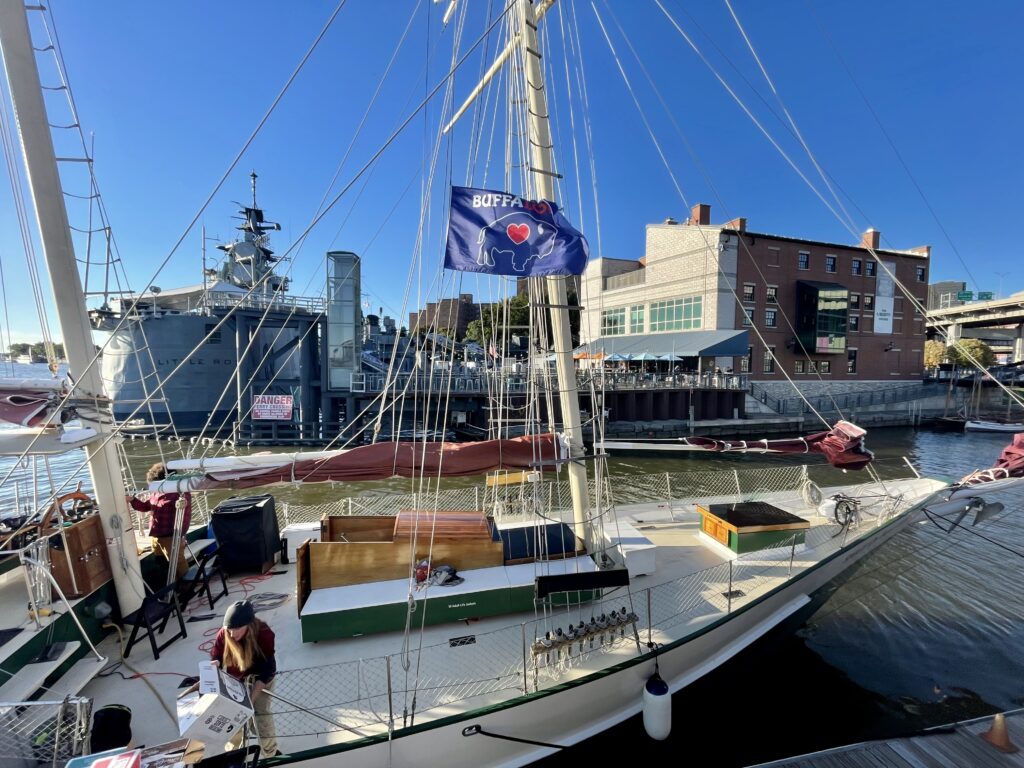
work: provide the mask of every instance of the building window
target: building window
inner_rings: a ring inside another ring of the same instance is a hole
[[[857,276],[862,275],[862,261],[859,259],[852,259],[852,275]]]
[[[752,326],[752,317],[754,310],[753,308],[741,307],[742,317],[742,325],[748,327]]]
[[[639,334],[644,332],[644,323],[645,305],[635,305],[630,307],[629,330],[629,334]]]
[[[601,334],[607,336],[624,335],[626,332],[626,310],[624,307],[610,310],[604,310],[601,315]]]
[[[777,303],[777,286],[766,286],[766,303],[774,304]]]
[[[777,247],[768,247],[768,251],[767,262],[768,266],[773,266],[778,267],[780,263],[780,249]]]
[[[859,316],[853,315],[848,316],[849,329],[851,332],[855,332],[859,330]]]
[[[752,284],[744,284],[743,287],[742,300],[745,302],[755,302],[755,286]]]
[[[824,360],[826,361],[818,361],[818,369],[819,373],[824,374],[831,374],[831,361]]]
[[[776,328],[776,319],[777,311],[773,309],[765,310],[765,323],[766,327],[771,328]]]
[[[807,372],[810,374],[816,374],[816,363],[812,360],[807,360]]]
[[[857,374],[857,349],[848,349],[847,354],[847,373],[852,374]]]
[[[875,261],[870,260],[865,263],[866,273],[867,277],[872,277],[876,275],[876,269],[877,265]]]
[[[763,373],[770,374],[775,372],[775,360],[774,356],[775,346],[765,347],[765,353],[763,363]]]
[[[749,347],[746,356],[740,358],[739,363],[739,369],[741,373],[749,373],[751,368],[752,351],[752,347]]]
[[[837,257],[834,255],[826,255],[825,260],[825,271],[829,273],[835,273],[837,270]]]
[[[926,268],[922,266],[915,267],[916,278],[917,282],[926,282]]]
[[[809,252],[801,251],[798,256],[798,269],[803,270],[807,270],[810,268],[809,261],[810,256]]]
[[[849,309],[860,309],[860,294],[852,293],[849,297]]]
[[[874,303],[874,295],[868,294],[864,294],[864,311],[873,311]]]
[[[794,364],[794,374],[803,374],[805,371],[805,367],[804,360],[796,360]]]
[[[702,296],[692,296],[684,298],[650,303],[650,332],[689,330],[694,330],[702,328]]]

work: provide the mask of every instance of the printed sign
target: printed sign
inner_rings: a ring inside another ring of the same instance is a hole
[[[472,188],[452,187],[445,265],[449,269],[512,276],[578,275],[584,271],[589,254],[588,245],[582,234],[573,227],[552,202],[528,200],[509,193]]]
[[[984,301],[993,300],[994,296],[993,292],[982,291],[978,293],[978,298],[980,301]]]
[[[962,301],[969,301],[973,300],[974,295],[972,291],[961,291],[957,293],[957,300]]]
[[[293,395],[254,395],[252,414],[253,420],[291,420],[293,411]]]
[[[874,334],[891,334],[893,327],[894,295],[895,286],[890,274],[894,275],[896,270],[895,262],[889,261],[882,261],[883,268],[878,270],[876,282],[876,291],[874,315]]]

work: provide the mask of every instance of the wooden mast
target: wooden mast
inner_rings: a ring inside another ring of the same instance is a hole
[[[104,394],[98,365],[93,364],[94,346],[74,251],[65,204],[23,0],[0,0],[0,45],[23,151],[26,168],[70,371],[77,377],[75,384],[76,398],[94,399],[96,412],[110,412],[100,404]],[[108,547],[115,586],[122,616],[141,606],[144,593],[133,526],[127,513],[125,490],[114,443],[107,440],[112,428],[103,420],[93,420],[82,414],[83,424],[96,430],[101,439],[86,448],[91,478]]]
[[[533,0],[520,0],[518,5],[519,19],[519,47],[527,92],[529,158],[535,196],[540,199],[555,200],[553,146]],[[549,303],[563,432],[569,444],[570,458],[584,457],[582,426],[574,366],[566,282],[563,276],[550,276],[545,278]],[[591,549],[590,503],[586,465],[579,461],[570,461],[567,465],[572,500],[575,532]]]

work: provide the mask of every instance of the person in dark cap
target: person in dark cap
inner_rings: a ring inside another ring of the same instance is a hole
[[[247,600],[239,600],[230,605],[225,613],[222,628],[218,630],[210,655],[213,662],[237,679],[242,680],[252,677],[251,698],[255,713],[255,725],[264,757],[278,755],[276,735],[270,708],[270,697],[263,691],[272,690],[277,669],[275,654],[275,635],[269,626],[257,617],[252,603]],[[244,730],[240,728],[228,743],[229,748],[236,749],[242,746]]]

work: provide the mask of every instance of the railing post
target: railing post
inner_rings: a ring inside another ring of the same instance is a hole
[[[791,554],[789,566],[789,576],[792,576],[793,570],[793,566],[795,555],[796,536],[793,536],[792,541],[791,550]]]
[[[526,622],[521,622],[522,651],[523,661],[523,673],[524,695],[528,695],[528,678],[527,655],[526,626]]]
[[[647,587],[646,591],[648,634],[648,648],[653,647],[653,642],[652,635],[654,620],[652,609],[651,587]]]
[[[668,500],[672,500],[672,494],[670,473],[666,471],[665,474],[667,490],[667,496]]]
[[[733,586],[733,560],[729,559],[729,584],[727,594],[727,613],[731,613],[731,609]]]

